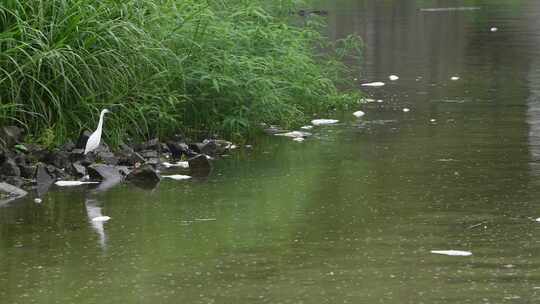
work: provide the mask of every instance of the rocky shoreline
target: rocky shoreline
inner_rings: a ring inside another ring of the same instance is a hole
[[[81,134],[76,143],[68,142],[58,148],[51,150],[36,144],[25,143],[23,130],[15,126],[0,127],[0,205],[7,203],[27,195],[26,190],[35,192],[38,201],[56,181],[99,182],[97,190],[105,190],[124,181],[128,181],[140,187],[147,188],[153,188],[163,178],[160,174],[161,170],[172,167],[177,167],[182,170],[189,170],[189,176],[196,177],[205,177],[209,175],[212,169],[211,160],[237,147],[230,142],[219,139],[207,139],[201,142],[190,142],[182,136],[176,136],[170,139],[162,141],[158,137],[145,142],[133,144],[122,144],[114,151],[102,142],[96,150],[88,154],[84,155],[84,148],[91,132],[86,131]]]

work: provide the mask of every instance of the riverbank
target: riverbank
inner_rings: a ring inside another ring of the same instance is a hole
[[[238,138],[256,130],[261,122],[286,126],[297,125],[312,113],[319,113],[349,105],[357,101],[356,92],[340,92],[337,88],[345,77],[341,77],[347,70],[339,59],[358,50],[358,43],[352,40],[331,44],[319,33],[324,23],[321,14],[299,14],[295,1],[281,1],[277,4],[270,4],[266,1],[234,1],[205,3],[190,0],[176,1],[128,1],[116,2],[84,0],[70,1],[11,1],[0,8],[4,34],[0,39],[0,63],[3,67],[0,73],[0,126],[15,125],[24,129],[33,142],[49,147],[56,147],[76,138],[81,130],[95,128],[98,112],[105,107],[114,111],[107,123],[105,137],[109,145],[118,146],[128,138],[143,140],[156,137],[165,138],[177,133],[196,134],[202,138],[214,133],[229,138]],[[321,47],[329,51],[321,54]]]

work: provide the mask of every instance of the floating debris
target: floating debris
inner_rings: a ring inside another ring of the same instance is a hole
[[[311,125],[305,125],[307,126],[302,126],[301,129],[305,130],[309,130],[313,129],[313,126]]]
[[[406,113],[411,111],[410,110],[409,108],[408,108],[403,108],[402,111]]]
[[[367,98],[363,98],[359,101],[367,103],[375,102],[376,101],[375,99]]]
[[[299,137],[297,138],[293,138],[293,141],[298,142],[303,142],[305,139],[303,137]]]
[[[534,221],[539,222],[540,222],[540,218],[538,218]]]
[[[186,161],[180,161],[176,163],[163,162],[162,165],[166,167],[167,168],[176,167],[185,168],[189,168],[189,163]]]
[[[450,78],[452,81],[456,81],[460,79],[461,78],[457,76],[453,76]]]
[[[42,203],[42,199],[40,198],[36,198],[35,197],[34,202],[40,204],[38,203]]]
[[[194,219],[194,221],[216,221],[216,218],[196,218],[198,219]]]
[[[383,100],[381,99],[376,100],[377,103],[383,103]]]
[[[498,30],[498,28],[496,27],[491,27],[490,30],[492,32],[497,32]]]
[[[390,75],[389,78],[391,81],[395,81],[399,79],[399,76],[395,75]]]
[[[96,222],[105,222],[110,220],[112,218],[108,216],[98,216],[91,219],[93,220],[91,221]]]
[[[456,11],[467,11],[478,10],[481,8],[479,7],[448,7],[444,8],[421,8],[420,11],[423,12],[437,12]]]
[[[55,185],[62,187],[77,186],[88,184],[97,184],[100,182],[92,182],[74,181],[59,181],[55,182]]]
[[[453,256],[471,256],[472,254],[473,253],[468,251],[454,250],[432,250],[431,253],[444,255]]]
[[[312,125],[317,126],[327,125],[331,125],[339,122],[339,120],[331,119],[316,119],[311,121]]]
[[[358,118],[359,118],[365,115],[365,112],[361,111],[357,111],[353,113],[354,116]]]
[[[429,120],[431,121],[429,122],[435,123],[437,120],[433,118]]]
[[[291,132],[275,134],[277,136],[281,136],[293,138],[299,138],[308,137],[312,135],[312,134],[308,132],[298,131],[293,131]]]
[[[175,180],[185,180],[190,179],[193,177],[186,175],[182,175],[178,174],[176,175],[164,175],[161,177],[165,178],[169,178]]]
[[[371,83],[367,83],[361,84],[361,86],[372,87],[380,87],[385,85],[385,83],[383,82],[373,82]]]

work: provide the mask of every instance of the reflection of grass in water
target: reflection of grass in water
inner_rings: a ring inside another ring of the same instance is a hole
[[[116,141],[126,134],[141,136],[172,133],[180,129],[193,131],[201,129],[231,134],[244,134],[258,122],[292,124],[302,119],[305,113],[330,109],[353,101],[354,96],[337,92],[336,86],[344,67],[337,59],[357,46],[352,40],[339,45],[333,55],[316,55],[318,48],[326,43],[318,31],[321,25],[318,18],[308,18],[302,27],[291,25],[289,12],[294,10],[293,0],[270,5],[265,1],[237,1],[215,2],[186,0],[144,1],[40,0],[12,0],[0,6],[0,22],[3,33],[0,37],[0,123],[5,124],[15,122],[28,127],[31,134],[38,135],[45,130],[54,130],[56,143],[75,135],[82,127],[93,128],[99,109],[106,107],[116,109],[115,114],[108,119],[106,136]]]

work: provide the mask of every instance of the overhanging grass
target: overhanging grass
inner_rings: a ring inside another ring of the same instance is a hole
[[[296,27],[289,12],[295,9],[293,1],[234,0],[220,1],[170,0],[155,1],[147,0],[5,0],[0,8],[0,124],[15,123],[24,126],[37,138],[47,138],[46,144],[54,144],[75,136],[83,128],[93,129],[100,109],[107,107],[115,111],[106,122],[106,134],[114,143],[126,136],[139,137],[203,130],[229,136],[244,135],[262,122],[286,125],[298,123],[306,114],[340,107],[356,101],[354,94],[340,93],[335,87],[345,69],[335,55],[321,55],[320,48],[328,48],[324,38],[319,34],[320,22],[313,18]],[[353,40],[339,47],[351,50],[358,46]]]

